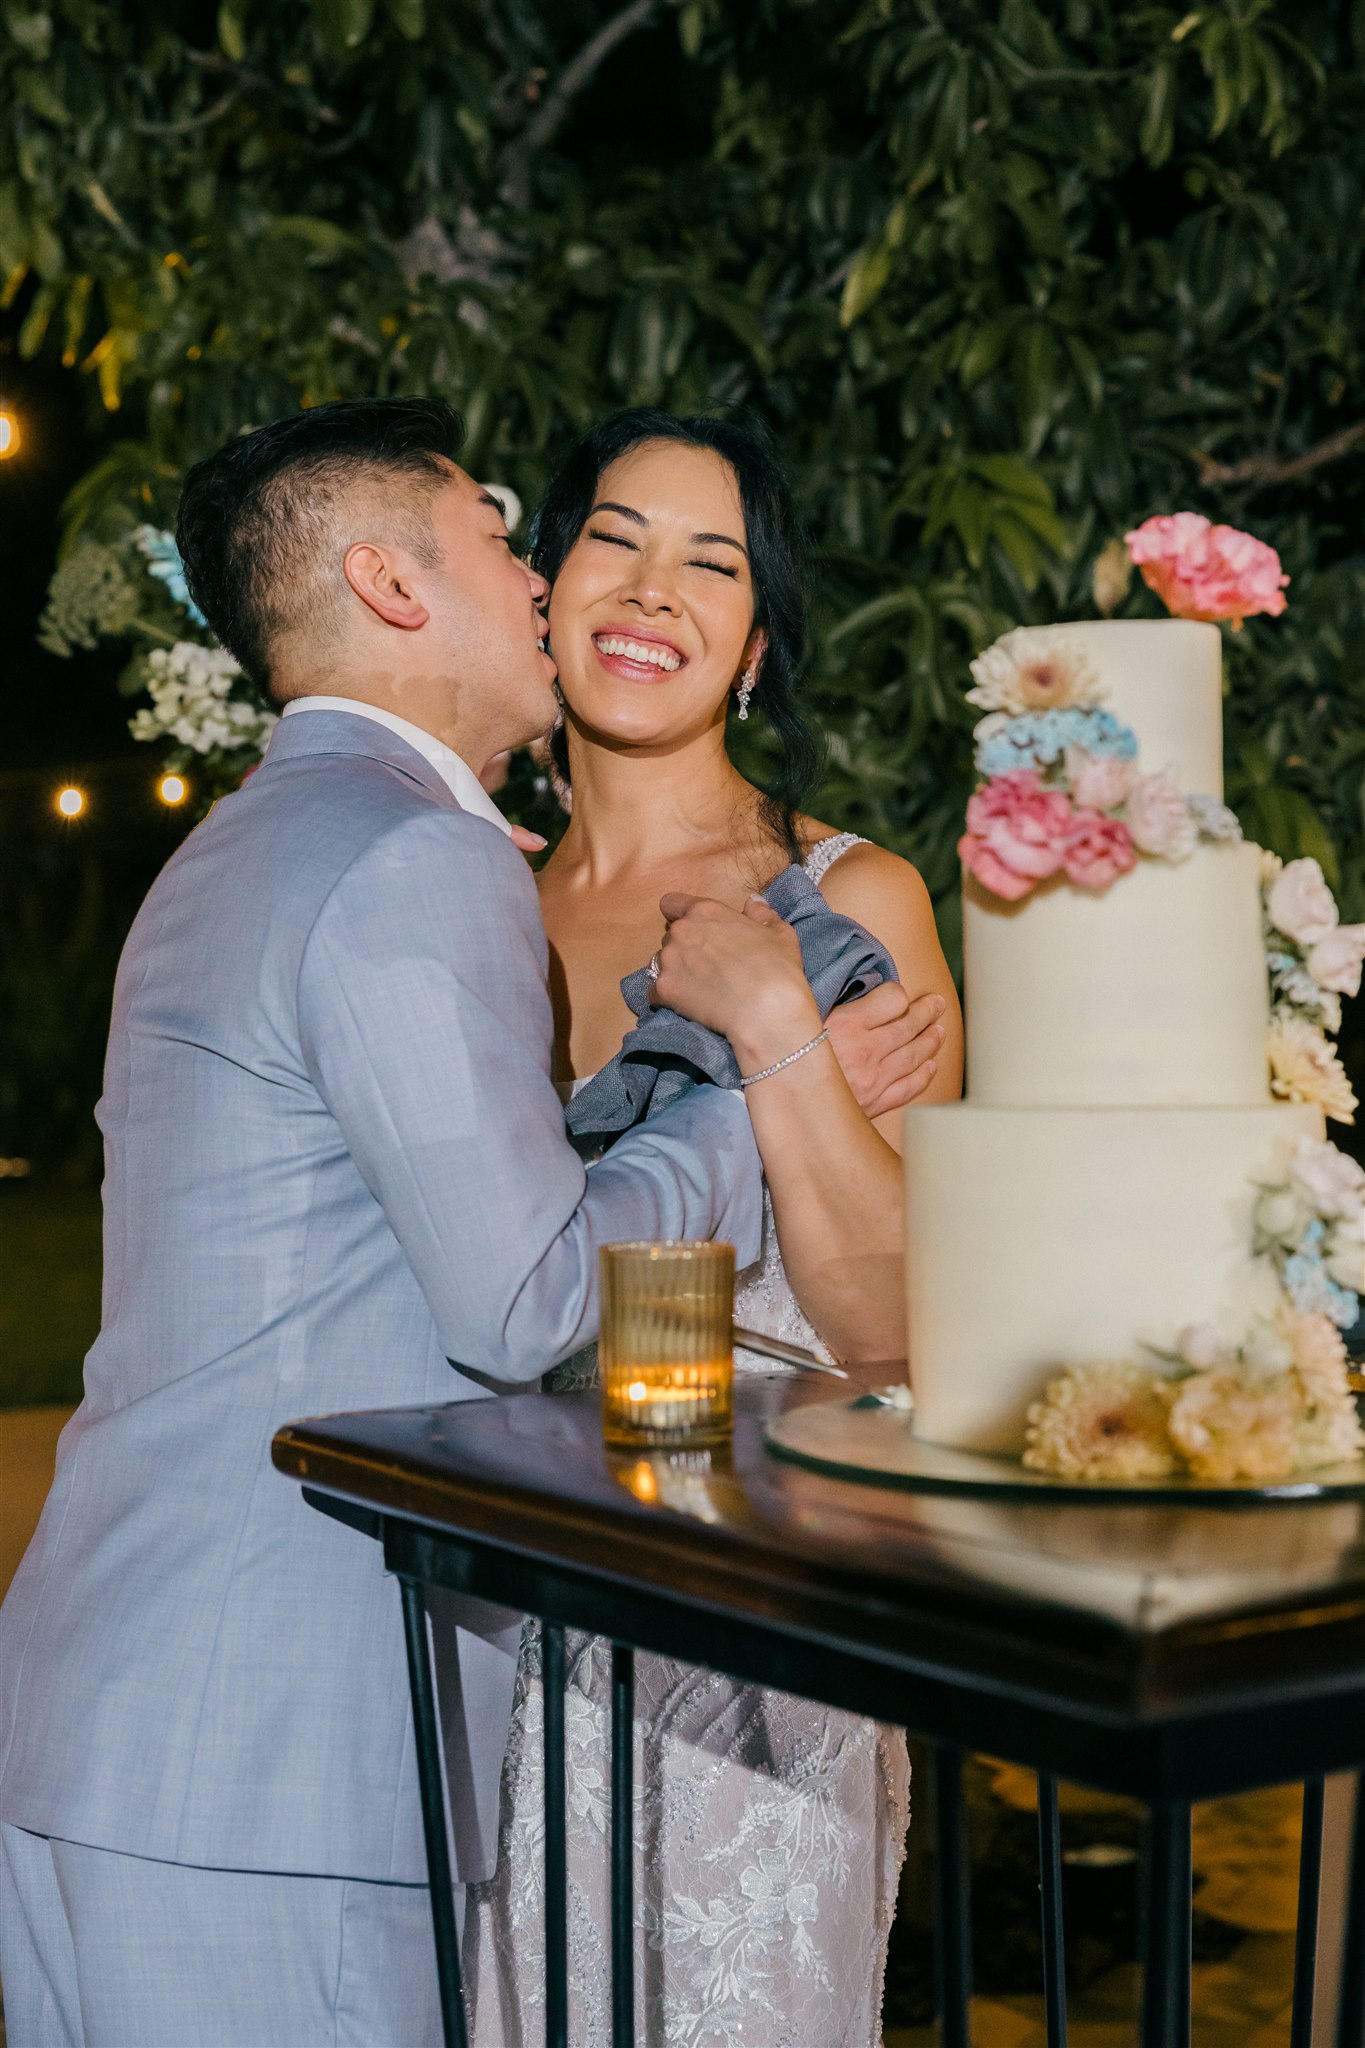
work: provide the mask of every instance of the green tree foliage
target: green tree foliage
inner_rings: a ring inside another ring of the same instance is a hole
[[[1361,303],[1365,208],[1365,7],[1340,0],[1220,0],[1189,10],[1115,0],[636,0],[617,11],[576,0],[223,0],[217,11],[165,0],[1,0],[0,273],[24,314],[22,348],[59,352],[110,413],[111,447],[70,504],[72,534],[169,517],[183,465],[246,424],[334,395],[440,388],[467,411],[470,466],[533,499],[568,431],[615,404],[756,405],[777,427],[825,562],[822,644],[811,687],[833,754],[822,810],[919,860],[950,926],[972,715],[962,697],[968,657],[1012,622],[1092,614],[1094,567],[1106,543],[1151,512],[1193,508],[1250,528],[1279,547],[1292,579],[1289,614],[1228,637],[1229,791],[1249,832],[1287,856],[1311,851],[1340,885],[1345,915],[1365,916],[1365,559],[1360,538],[1365,412]],[[1140,586],[1116,598],[1123,613],[1157,609]]]

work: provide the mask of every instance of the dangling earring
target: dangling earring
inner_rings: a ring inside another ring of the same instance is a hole
[[[754,671],[751,664],[743,671],[738,692],[738,717],[741,722],[746,721],[749,714],[748,709],[755,685]]]

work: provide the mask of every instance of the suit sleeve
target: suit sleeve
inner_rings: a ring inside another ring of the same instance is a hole
[[[334,887],[303,949],[298,992],[301,1043],[308,1071],[417,1276],[449,1358],[500,1380],[527,1382],[597,1334],[597,1248],[615,1239],[720,1238],[734,1242],[741,1266],[757,1256],[761,1223],[761,1174],[744,1103],[719,1089],[700,1089],[621,1141],[588,1172],[565,1137],[562,1109],[551,1079],[552,1019],[546,984],[547,949],[531,875],[509,842],[485,821],[434,807],[401,823],[361,853]]]

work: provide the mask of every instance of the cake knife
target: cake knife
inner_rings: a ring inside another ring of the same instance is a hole
[[[747,1329],[735,1326],[733,1330],[733,1341],[742,1348],[780,1362],[820,1372],[848,1381],[852,1376],[841,1367],[831,1364],[806,1348]]]

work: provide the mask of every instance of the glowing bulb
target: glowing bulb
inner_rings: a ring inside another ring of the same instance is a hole
[[[20,433],[17,418],[7,409],[0,406],[0,460],[17,454],[20,443]]]
[[[645,1400],[648,1394],[648,1386],[642,1381],[634,1381],[628,1385],[626,1391],[628,1400],[635,1402],[641,1402]]]
[[[173,773],[166,773],[158,783],[157,792],[161,801],[168,806],[173,807],[182,803],[188,795],[188,785],[182,777]]]
[[[57,810],[64,817],[73,819],[81,815],[86,808],[87,801],[84,791],[74,786],[66,786],[58,794],[55,800]]]

